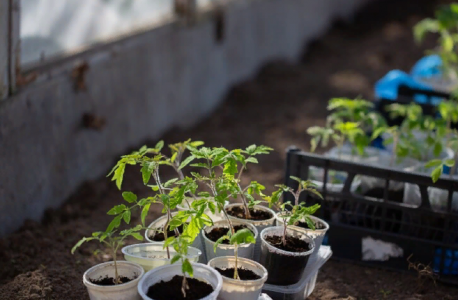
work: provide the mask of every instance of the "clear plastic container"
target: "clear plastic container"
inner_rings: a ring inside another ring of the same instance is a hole
[[[166,249],[164,249],[162,244],[145,243],[143,244],[136,244],[127,246],[122,248],[122,252],[124,255],[124,257],[127,261],[131,261],[138,264],[143,267],[145,272],[158,267],[169,264],[171,259],[177,251],[170,247],[169,251],[170,255],[170,259],[167,258],[167,253]],[[192,247],[188,247],[188,259],[192,262],[198,262],[199,256],[203,253],[199,249]]]
[[[260,264],[251,260],[239,257],[237,262],[238,268],[250,270],[262,278],[255,280],[237,280],[223,276],[222,275],[223,285],[220,293],[218,299],[223,300],[258,300],[261,294],[262,288],[267,278],[267,270]],[[209,261],[208,265],[213,268],[218,268],[222,269],[233,268],[235,267],[235,257],[231,256],[224,256],[215,258]]]
[[[160,217],[154,221],[149,225],[147,230],[145,232],[145,239],[150,243],[157,244],[161,244],[161,245],[165,242],[161,241],[161,242],[151,240],[150,237],[154,235],[156,231],[157,228],[163,228],[167,221],[167,216],[165,215]],[[193,242],[192,247],[199,249],[202,253],[199,257],[199,263],[206,263],[207,261],[206,257],[205,256],[204,245],[202,239],[202,230],[201,233],[197,236]],[[175,216],[177,212],[173,212],[171,216]]]
[[[215,242],[214,242],[206,237],[205,232],[210,232],[213,228],[218,227],[223,227],[229,230],[229,226],[227,220],[215,222],[213,226],[208,226],[204,228],[203,238],[205,245],[207,255],[207,259],[210,260],[216,257],[225,256],[234,256],[234,245],[222,244],[218,245],[215,254],[214,247]],[[238,256],[244,258],[253,259],[254,251],[254,244],[243,244],[238,246]],[[246,222],[242,221],[238,219],[234,219],[230,221],[234,225],[245,225],[254,233],[254,237],[257,238],[258,234],[256,227]]]
[[[143,268],[139,265],[135,263],[126,261],[117,261],[118,275],[130,278],[136,278],[133,280],[123,284],[108,286],[103,286],[92,283],[90,280],[95,280],[106,277],[106,276],[115,278],[115,274],[114,261],[99,264],[87,270],[83,276],[83,283],[87,288],[90,300],[104,300],[108,299],[113,300],[123,300],[127,299],[136,300],[140,300],[141,298],[137,290],[137,285],[144,274]]]
[[[149,287],[161,281],[169,281],[176,275],[182,275],[182,265],[177,263],[172,265],[167,265],[159,267],[150,271],[145,274],[138,284],[138,292],[143,300],[153,300],[146,295]],[[215,290],[208,296],[199,300],[216,300],[222,287],[222,276],[215,270],[209,266],[197,263],[192,263],[194,275],[194,278],[205,282],[211,285]],[[129,297],[124,299],[130,299]]]
[[[310,272],[308,274],[304,273],[302,280],[296,284],[287,286],[277,286],[268,284],[264,284],[263,293],[267,294],[274,300],[303,300],[310,296],[313,291],[315,287],[316,282],[319,270],[329,259],[332,255],[332,252],[329,246],[321,246],[318,253],[318,258],[313,265]]]
[[[263,230],[268,227],[274,226],[276,218],[275,217],[275,212],[271,209],[267,207],[259,205],[255,205],[254,208],[256,210],[260,210],[265,211],[271,214],[272,216],[270,219],[258,221],[252,220],[240,219],[229,215],[229,218],[236,220],[241,220],[249,223],[256,227],[256,228],[259,233]],[[260,255],[261,251],[261,240],[259,236],[258,234],[254,250],[254,255],[253,259],[259,262]],[[230,204],[225,206],[226,210],[232,207],[242,206],[242,204],[238,203],[233,203],[235,204]]]
[[[318,258],[318,253],[321,246],[326,233],[329,228],[329,224],[323,220],[314,216],[309,216],[315,224],[318,223],[322,224],[325,227],[322,229],[318,229],[314,230],[303,228],[302,227],[289,225],[288,228],[290,228],[303,232],[309,236],[314,240],[315,244],[315,249],[309,259],[305,272],[310,269]],[[277,226],[283,226],[284,222],[278,213],[277,216]]]

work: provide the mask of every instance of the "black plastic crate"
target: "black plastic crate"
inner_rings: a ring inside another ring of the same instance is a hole
[[[398,98],[395,100],[385,99],[381,99],[377,100],[376,106],[376,110],[387,119],[390,126],[399,125],[403,122],[403,118],[399,117],[394,119],[390,119],[386,107],[391,104],[395,103],[406,104],[414,102],[414,98],[416,95],[420,95],[424,97],[426,101],[425,103],[416,103],[421,106],[425,115],[436,116],[438,115],[436,108],[432,103],[434,98],[438,98],[449,99],[451,94],[446,93],[428,90],[414,89],[404,85],[400,85],[398,88]]]
[[[285,184],[293,188],[297,188],[297,182],[291,180],[289,176],[293,176],[308,179],[309,166],[325,169],[322,192],[324,200],[303,193],[300,201],[305,201],[309,204],[320,203],[321,208],[316,215],[325,220],[331,225],[327,235],[327,243],[332,247],[335,258],[354,261],[375,266],[406,271],[408,270],[408,257],[412,255],[411,261],[430,265],[442,281],[453,283],[458,283],[458,213],[452,211],[452,200],[453,192],[458,191],[458,182],[450,179],[440,179],[435,183],[426,175],[416,174],[385,168],[364,165],[303,152],[296,148],[290,147],[287,152],[286,179]],[[415,206],[390,200],[388,190],[390,181],[418,184],[422,197],[420,206]],[[367,176],[379,178],[385,181],[385,186],[383,200],[364,196],[357,191],[350,192],[351,184],[356,176]],[[434,187],[448,191],[447,212],[439,212],[433,211],[429,202],[427,188]],[[328,190],[326,180],[329,170],[343,171],[348,174],[342,190],[338,192],[332,192]],[[380,249],[391,248],[396,255],[389,256],[384,260],[367,259],[371,254],[367,247],[363,248],[363,244],[369,244],[373,242],[378,244]],[[284,200],[293,200],[287,196]]]

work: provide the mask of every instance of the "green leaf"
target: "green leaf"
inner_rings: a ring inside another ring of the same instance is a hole
[[[290,176],[291,179],[298,182],[299,184],[301,181],[301,179],[295,176]]]
[[[445,160],[444,164],[448,167],[453,167],[455,164],[455,160],[453,159],[449,159]]]
[[[83,238],[79,241],[77,243],[71,250],[71,253],[74,254],[75,250],[80,247],[83,243],[88,242],[97,238],[92,237],[86,238],[88,237],[85,237]]]
[[[432,179],[434,183],[438,181],[437,180],[440,178],[441,174],[442,176],[443,166],[441,165],[439,166],[432,171],[431,176]]]
[[[256,243],[256,241],[252,232],[248,229],[242,229],[238,231],[233,235],[232,236],[230,240],[230,244],[233,245],[236,243],[240,245],[240,244],[249,243]]]
[[[436,167],[442,164],[442,161],[439,159],[434,159],[430,161],[424,166],[427,168]]]
[[[123,218],[126,224],[129,224],[131,219],[131,211],[129,210],[125,211],[123,214]]]
[[[122,220],[123,215],[118,215],[111,221],[106,230],[107,233],[112,232],[114,229],[119,227],[121,223],[121,218]]]
[[[244,161],[247,162],[258,164],[258,160],[256,158],[252,157],[249,157]]]
[[[146,164],[142,166],[141,170],[143,182],[146,186],[147,185],[150,179],[151,175],[151,173],[149,169],[148,164],[147,166]]]
[[[123,191],[122,195],[125,201],[127,201],[129,203],[133,203],[137,200],[137,196],[133,193],[128,191],[124,192]]]
[[[182,162],[179,167],[179,170],[183,169],[185,167],[196,158],[194,156],[190,156],[188,157],[183,161]]]
[[[307,224],[310,229],[315,230],[315,224],[310,217],[306,216],[305,219],[305,220]]]
[[[217,250],[217,248],[224,240],[230,240],[230,237],[227,235],[223,235],[225,236],[220,237],[215,243],[213,247],[214,249],[215,254]]]
[[[121,213],[128,208],[123,204],[120,205],[117,205],[111,209],[106,213],[109,215],[117,215]]]
[[[438,142],[437,142],[434,147],[433,154],[437,157],[441,154],[443,147],[442,148],[442,143]]]
[[[164,187],[168,187],[170,186],[178,180],[178,178],[174,178],[172,179],[167,181],[164,185]]]
[[[224,164],[224,168],[223,173],[232,176],[238,172],[237,165],[236,161],[232,159],[230,159]]]
[[[202,141],[194,141],[190,143],[190,146],[194,148],[200,147],[200,146],[204,145],[204,142]]]
[[[177,152],[173,153],[173,154],[170,160],[172,161],[170,162],[175,162],[175,160],[177,156],[178,152]]]
[[[157,152],[160,152],[162,149],[164,145],[164,143],[162,140],[158,142],[155,147],[155,150],[157,150]]]
[[[184,274],[187,273],[191,276],[189,277],[193,277],[193,269],[191,264],[187,258],[186,258],[183,263],[182,266],[182,271]]]
[[[176,254],[171,260],[170,264],[173,264],[180,260],[181,256],[178,254]]]
[[[143,241],[143,236],[137,232],[134,232],[130,234],[132,236],[136,239],[140,241]]]
[[[125,168],[125,164],[120,164],[119,166],[114,173],[112,180],[116,180],[116,185],[120,191],[121,189]]]

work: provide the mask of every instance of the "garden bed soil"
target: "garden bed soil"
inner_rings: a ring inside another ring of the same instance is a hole
[[[261,221],[270,219],[273,217],[272,214],[266,211],[254,209],[249,209],[251,218],[249,220],[257,221]],[[226,212],[231,216],[241,219],[248,219],[246,216],[244,208],[241,206],[235,206],[237,207],[232,207],[228,209],[226,209]]]
[[[89,281],[94,284],[102,286],[113,286],[115,285],[113,277],[109,277],[108,276],[101,278],[93,280],[94,279],[90,279]],[[122,276],[119,276],[118,279],[119,279],[119,283],[117,284],[122,284],[127,283],[135,279],[136,278],[130,278]]]
[[[208,239],[209,239],[214,242],[218,241],[218,239],[227,234],[230,229],[225,227],[220,227],[216,228],[211,228],[213,229],[209,232],[206,232],[204,233]],[[247,226],[245,225],[235,225],[234,227],[233,225],[235,232],[236,232],[243,229],[247,229]],[[225,240],[220,244],[224,244],[228,245],[229,244],[229,240]]]
[[[287,244],[283,245],[282,238],[281,236],[277,236],[273,235],[275,236],[266,236],[264,239],[271,245],[281,250],[291,252],[299,253],[303,252],[307,252],[312,249],[311,248],[310,244],[305,241],[300,239],[296,237],[288,236],[287,234],[286,239],[286,243]]]
[[[193,278],[187,278],[189,289],[186,290],[186,297],[183,296],[182,290],[182,286],[183,276],[175,275],[169,282],[161,281],[148,288],[147,296],[152,299],[159,300],[198,300],[203,298],[209,295],[214,291],[213,287],[209,284],[203,281]]]
[[[259,156],[259,164],[250,166],[242,183],[245,187],[251,179],[261,182],[266,188],[265,194],[275,191],[274,185],[283,182],[286,148],[293,144],[304,150],[309,150],[310,139],[305,132],[309,126],[323,126],[326,121],[328,99],[335,96],[373,98],[373,84],[392,69],[400,69],[408,72],[415,62],[423,56],[424,50],[433,46],[435,37],[427,37],[423,46],[418,46],[414,41],[411,28],[414,24],[425,17],[432,17],[438,4],[452,1],[424,0],[385,0],[372,5],[355,16],[352,23],[339,22],[318,40],[308,45],[301,64],[277,61],[267,64],[251,79],[240,83],[230,90],[219,108],[207,119],[188,130],[177,129],[167,133],[164,139],[167,144],[188,139],[204,140],[209,147],[224,145],[227,149],[246,147],[251,144],[264,144],[276,149],[272,154]],[[100,251],[96,242],[85,243],[73,256],[69,251],[82,236],[90,236],[93,231],[105,230],[112,217],[105,213],[123,199],[117,187],[102,175],[100,178],[83,184],[60,208],[49,210],[41,221],[27,221],[21,229],[0,240],[0,300],[88,300],[87,288],[82,284],[82,276],[85,271],[96,264],[112,260],[111,252],[104,250]],[[395,272],[332,260],[320,270],[315,289],[309,299],[313,300],[400,299],[419,300],[456,299],[458,288],[439,283],[435,285],[432,278],[420,283],[416,272]],[[144,186],[135,168],[127,168],[125,176],[124,186],[142,198],[150,195],[150,189]],[[161,215],[160,207],[152,207],[146,222],[151,222]],[[131,223],[140,222],[140,217],[133,213]],[[120,155],[139,148],[142,143],[124,151]],[[173,171],[164,172],[164,177],[174,177]],[[146,141],[147,145],[155,145],[155,141]],[[133,240],[126,243],[138,243]],[[123,257],[119,250],[118,257]]]
[[[237,268],[240,280],[246,281],[253,280],[257,280],[261,278],[261,277],[252,271],[247,269],[241,268]],[[219,272],[222,276],[233,279],[234,275],[235,268],[229,268],[223,269],[219,268],[215,268],[215,270]]]

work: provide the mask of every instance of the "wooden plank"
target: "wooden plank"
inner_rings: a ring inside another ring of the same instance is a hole
[[[8,61],[9,53],[8,44],[9,30],[9,0],[0,0],[0,100],[4,100],[8,96],[9,84],[9,59]]]

